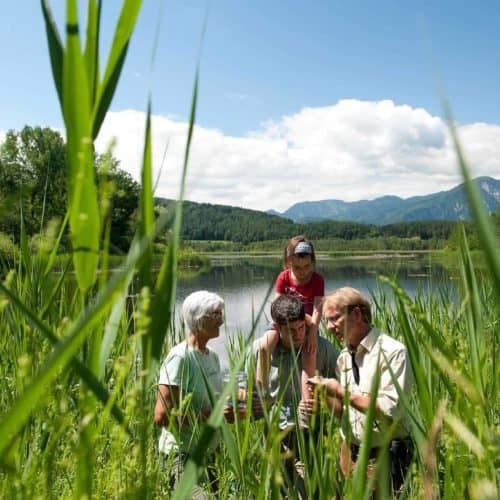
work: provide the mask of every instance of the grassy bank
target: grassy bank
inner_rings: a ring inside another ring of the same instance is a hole
[[[445,290],[432,296],[419,293],[412,302],[394,282],[392,294],[378,292],[372,297],[377,325],[408,344],[415,368],[416,390],[405,397],[418,450],[411,478],[407,486],[408,499],[419,497],[429,488],[439,490],[443,498],[457,498],[469,493],[475,498],[488,498],[488,492],[496,488],[498,461],[498,437],[494,426],[499,414],[498,400],[497,329],[500,317],[492,289],[485,275],[476,280],[471,273],[469,284],[464,276],[462,301],[454,304],[447,296]],[[143,295],[134,306],[134,312],[124,310],[119,317],[115,341],[103,369],[101,380],[114,402],[124,413],[121,424],[111,415],[111,402],[104,404],[92,397],[92,404],[81,407],[82,387],[74,362],[56,377],[54,385],[48,387],[27,422],[5,452],[0,480],[0,495],[5,498],[58,498],[72,496],[83,451],[79,435],[85,425],[92,429],[91,443],[94,466],[89,479],[94,497],[133,497],[143,491],[153,498],[172,494],[157,453],[158,429],[154,428],[151,417],[156,393],[154,378],[147,386],[141,401],[142,385],[140,339],[148,315],[146,311],[147,298]],[[225,439],[216,456],[216,473],[220,483],[220,498],[267,498],[280,490],[283,479],[283,464],[278,445],[281,435],[274,420],[253,420],[231,425],[219,422]],[[51,361],[52,345],[13,304],[3,300],[0,316],[4,329],[1,347],[0,388],[2,412],[7,411],[27,391],[42,367]],[[304,442],[304,453],[311,445],[313,451],[307,488],[320,488],[324,499],[340,493],[353,498],[353,484],[338,477],[339,422],[324,412],[317,423],[323,430],[321,441],[312,443]],[[78,307],[64,282],[58,292],[58,308],[47,312],[42,323],[53,329],[73,316]],[[236,365],[248,341],[245,331],[231,349],[232,364]],[[180,339],[182,332],[171,331],[161,350],[161,357]],[[11,273],[6,284],[10,290],[23,288],[23,281]],[[26,291],[24,303],[37,302],[42,309],[47,303]],[[394,307],[388,307],[394,295],[397,299]],[[264,427],[271,428],[265,439]]]

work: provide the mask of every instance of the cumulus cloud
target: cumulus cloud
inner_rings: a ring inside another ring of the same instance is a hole
[[[225,204],[261,210],[272,208],[282,211],[299,201],[328,199],[353,201],[387,195],[406,197],[450,189],[462,181],[447,127],[441,118],[430,115],[426,110],[396,104],[389,100],[374,102],[353,100],[340,101],[331,107],[305,108],[295,114],[263,123],[260,128],[242,137],[229,136],[219,130],[195,126],[187,174],[186,198],[194,201]],[[188,125],[173,118],[153,115],[152,120],[153,161],[155,172],[161,171],[156,195],[173,198],[178,196]],[[113,137],[117,139],[114,154],[121,162],[121,166],[139,180],[143,145],[145,118],[144,113],[132,110],[108,113],[96,144],[99,151],[105,149]],[[488,175],[499,178],[500,169],[500,126],[481,123],[460,126],[458,131],[473,176]]]

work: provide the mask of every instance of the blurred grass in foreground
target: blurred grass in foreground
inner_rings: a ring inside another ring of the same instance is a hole
[[[0,340],[0,495],[4,498],[160,497],[172,495],[157,453],[157,429],[153,428],[152,411],[156,394],[156,376],[159,362],[183,334],[172,327],[182,215],[179,202],[159,274],[153,273],[152,247],[154,234],[165,229],[166,219],[153,219],[150,111],[148,107],[143,160],[139,228],[135,238],[117,273],[108,273],[105,199],[99,198],[99,180],[92,177],[92,146],[113,97],[141,3],[133,0],[124,1],[102,80],[99,68],[99,37],[101,2],[88,0],[86,43],[82,52],[75,0],[67,0],[66,42],[63,46],[47,0],[42,0],[53,73],[67,132],[70,197],[66,221],[35,254],[31,254],[24,238],[14,265],[2,266],[0,317],[3,330]],[[470,178],[453,126],[452,132],[488,270],[480,274],[473,267],[465,237],[461,252],[460,300],[451,300],[446,287],[431,296],[419,292],[412,301],[396,283],[390,281],[397,305],[383,292],[374,292],[376,324],[404,341],[410,352],[416,379],[414,393],[401,395],[408,412],[418,453],[404,492],[407,498],[496,498],[499,468],[497,331],[500,323],[500,248]],[[200,444],[174,496],[184,498],[198,478],[203,482],[203,443],[220,428],[225,439],[214,464],[219,481],[219,498],[279,498],[283,489],[294,499],[296,493],[284,478],[279,443],[282,437],[271,416],[258,421],[247,420],[230,426],[222,420],[222,405],[231,388],[227,388],[216,403],[210,420],[200,430]],[[320,442],[301,441],[302,454],[311,471],[305,485],[310,493],[319,487],[321,499],[343,494],[350,498],[367,498],[362,467],[353,481],[340,478],[338,465],[339,423],[328,414],[322,414],[317,423],[325,432]],[[59,273],[52,272],[61,236],[67,223],[70,227],[73,254]],[[244,351],[252,337],[245,332],[232,348],[232,373],[242,368]],[[185,177],[195,117],[198,79],[196,75],[183,171]],[[135,301],[128,298],[131,284],[140,291]],[[66,277],[75,272],[76,286]],[[388,463],[381,460],[380,475]],[[362,447],[360,462],[366,462]],[[270,428],[264,440],[264,427]]]

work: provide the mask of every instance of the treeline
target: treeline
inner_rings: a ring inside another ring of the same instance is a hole
[[[305,234],[314,241],[325,240],[340,240],[348,242],[341,247],[352,245],[355,240],[371,241],[370,247],[382,247],[386,241],[392,247],[402,246],[395,239],[411,240],[404,245],[409,249],[429,249],[442,247],[457,229],[458,224],[454,221],[421,221],[405,222],[381,226],[349,222],[325,221],[302,224],[281,217],[243,208],[185,201],[183,205],[183,225],[182,234],[184,240],[213,242],[224,241],[257,248],[257,243],[273,240],[285,240],[296,234]],[[157,198],[156,203],[171,211],[173,201]],[[466,222],[463,224],[469,234],[473,232],[472,225]],[[362,247],[364,243],[360,243],[355,246]],[[418,241],[427,243],[419,244]]]

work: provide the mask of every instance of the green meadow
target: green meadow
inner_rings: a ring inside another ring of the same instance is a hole
[[[137,231],[126,255],[111,261],[109,245],[109,203],[93,173],[94,144],[116,88],[141,4],[140,0],[124,0],[109,54],[99,55],[100,2],[88,0],[87,26],[74,29],[78,24],[76,0],[68,0],[66,32],[60,34],[53,20],[49,0],[41,0],[53,76],[66,129],[68,196],[66,217],[57,228],[46,232],[36,252],[30,251],[20,218],[21,245],[13,261],[0,261],[0,325],[0,498],[187,498],[195,482],[206,485],[207,477],[203,461],[207,444],[218,431],[223,435],[213,469],[218,480],[218,498],[282,498],[283,492],[295,499],[296,491],[285,479],[279,444],[283,437],[269,412],[257,420],[249,418],[229,425],[221,415],[253,332],[240,332],[230,347],[233,378],[217,401],[208,422],[197,429],[198,444],[177,487],[173,492],[157,452],[158,428],[152,423],[158,368],[167,351],[185,335],[175,327],[174,314],[182,216],[181,203],[177,204],[173,221],[162,215],[155,219],[151,146],[150,105],[146,117]],[[465,182],[484,263],[479,271],[474,265],[464,233],[458,252],[460,273],[458,301],[445,287],[433,294],[419,293],[412,299],[389,278],[390,291],[375,291],[372,296],[376,325],[406,343],[416,376],[412,394],[402,394],[416,447],[415,459],[402,498],[497,499],[499,477],[498,330],[500,326],[500,244],[471,179],[448,105],[444,102],[455,144],[457,163]],[[339,474],[339,422],[323,408],[314,424],[321,429],[320,443],[301,439],[301,454],[307,466],[306,489],[322,498],[369,498],[370,487],[365,474],[370,436],[366,434],[355,476],[345,481]],[[198,77],[195,73],[182,179],[186,176],[197,103]],[[159,266],[154,251],[154,236],[167,230],[169,235]],[[69,226],[72,253],[63,259],[57,252]],[[375,477],[386,472],[387,460],[381,460]],[[138,293],[130,299],[131,284]],[[382,488],[381,498],[389,496]]]

